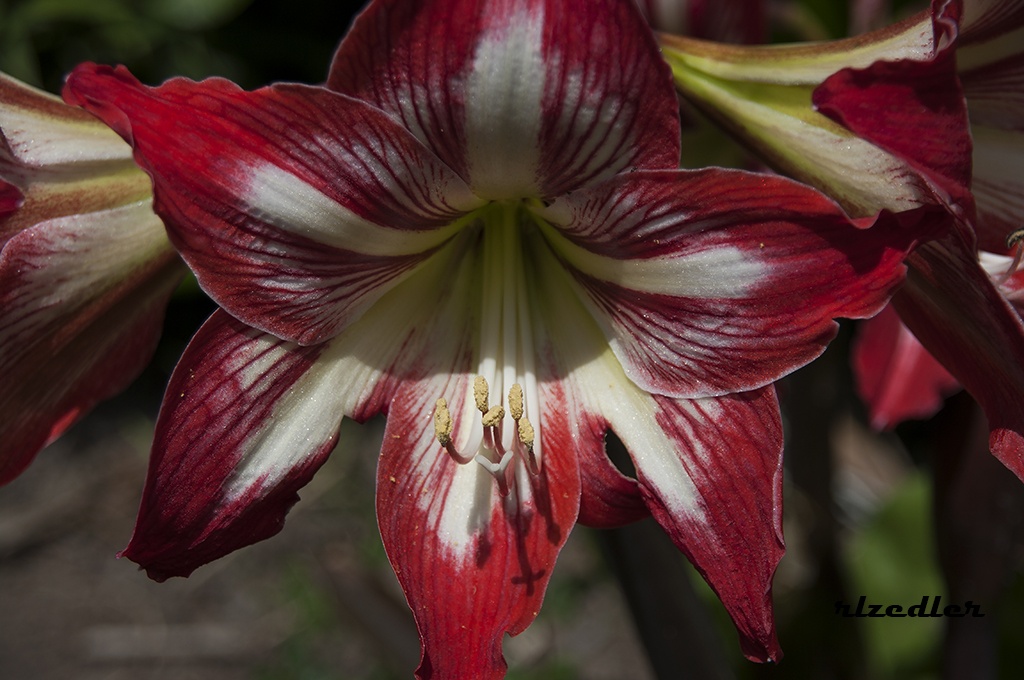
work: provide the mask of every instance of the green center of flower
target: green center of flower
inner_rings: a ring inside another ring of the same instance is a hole
[[[539,422],[533,423],[527,415],[540,409],[536,374],[532,316],[525,263],[527,233],[534,229],[532,216],[521,201],[492,202],[474,214],[466,237],[479,240],[471,252],[480,259],[482,282],[477,374],[461,418],[453,418],[445,398],[438,399],[435,409],[435,434],[441,445],[460,465],[475,461],[493,474],[502,495],[508,494],[514,481],[516,459],[522,460],[530,474],[538,474],[541,465]],[[470,402],[479,413],[479,426],[468,407]],[[452,437],[457,428],[470,428],[462,437]],[[500,397],[496,403],[489,402],[492,391]]]

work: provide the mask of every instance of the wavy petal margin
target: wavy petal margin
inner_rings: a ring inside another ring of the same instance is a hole
[[[198,332],[179,361],[166,392],[157,425],[148,478],[133,538],[123,554],[141,565],[156,580],[188,575],[197,567],[278,532],[298,493],[332,451],[343,416],[363,421],[385,410],[404,381],[421,379],[424,374],[465,374],[471,334],[467,301],[478,272],[458,250],[449,249],[392,292],[343,334],[317,346],[304,347],[251,328],[220,309]]]
[[[575,371],[574,378],[585,391],[586,409],[601,413],[628,449],[636,468],[641,491],[650,512],[718,594],[738,629],[744,654],[753,661],[778,661],[783,656],[775,632],[771,587],[773,575],[785,549],[782,534],[782,438],[781,419],[774,388],[699,400],[676,400],[642,392],[625,377],[611,353]]]
[[[631,167],[675,167],[679,157],[678,106],[668,86],[671,77],[637,8],[630,3],[605,0],[475,0],[407,2],[374,2],[356,21],[335,56],[327,87],[373,103],[394,115],[468,182],[478,195],[498,199],[528,195],[555,196]]]
[[[541,214],[553,225],[549,238],[558,254],[573,270],[582,295],[630,378],[648,392],[683,398],[713,397],[762,387],[817,357],[837,332],[836,318],[865,318],[880,310],[904,276],[903,258],[915,244],[915,229],[884,215],[868,230],[851,223],[836,204],[812,189],[780,177],[717,169],[631,173],[558,201]]]
[[[327,346],[304,348],[254,330],[219,309],[193,338],[172,375],[157,424],[149,473],[133,538],[121,555],[139,563],[155,581],[190,574],[195,568],[239,548],[272,536],[282,529],[285,515],[298,499],[297,490],[306,484],[334,447],[342,415],[342,408],[330,409],[345,393],[325,377],[316,360]]]
[[[599,329],[569,285],[567,272],[555,276],[553,267],[543,268],[548,296],[542,309],[549,322],[552,366],[573,389],[567,393],[574,420],[593,433],[603,427],[616,432],[632,459],[645,505],[720,597],[739,631],[744,652],[753,661],[768,661],[782,658],[774,626],[771,592],[772,577],[785,548],[782,538],[782,435],[779,408],[773,387],[706,400],[678,400],[650,394],[632,382],[603,340]],[[598,441],[583,442],[578,454],[585,493],[597,486],[585,480],[595,473],[592,463],[603,450]],[[601,493],[598,519],[615,518],[623,505],[614,501],[618,494]],[[595,474],[604,479],[608,460],[603,460]],[[619,488],[628,500],[632,493],[620,484]]]
[[[136,160],[154,178],[155,210],[163,217],[174,242],[210,296],[239,319],[270,333],[305,344],[316,344],[343,331],[388,290],[402,280],[456,231],[455,219],[482,204],[456,175],[386,114],[365,104],[320,88],[282,84],[247,93],[225,80],[189,81],[178,78],[154,89],[143,86],[124,69],[84,64],[69,76],[64,97],[98,115],[134,146]]]

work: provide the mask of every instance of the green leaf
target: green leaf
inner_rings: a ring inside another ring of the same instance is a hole
[[[866,596],[866,603],[889,605],[901,605],[904,612],[928,595],[930,607],[936,596],[945,596],[945,589],[937,566],[931,524],[931,498],[930,481],[925,474],[918,472],[910,477],[873,519],[849,544],[847,554],[853,584],[851,597]],[[910,671],[927,666],[941,636],[942,618],[886,617],[850,619],[862,625],[871,658],[872,677],[883,678],[923,677]],[[856,599],[850,603],[852,610],[857,604]]]

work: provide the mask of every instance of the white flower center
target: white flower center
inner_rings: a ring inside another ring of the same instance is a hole
[[[483,285],[481,299],[478,366],[471,399],[480,415],[480,424],[454,422],[445,399],[438,399],[435,410],[435,433],[439,442],[458,463],[465,464],[475,460],[494,476],[502,495],[507,495],[514,481],[515,470],[514,461],[520,459],[531,474],[539,474],[541,463],[540,417],[531,422],[528,413],[540,406],[534,362],[535,354],[524,258],[524,219],[526,210],[518,200],[491,204],[478,213],[482,222],[479,235]],[[455,427],[472,428],[468,437],[452,438]],[[500,400],[493,404],[489,401],[492,391]],[[465,440],[465,444],[458,448],[455,442]]]

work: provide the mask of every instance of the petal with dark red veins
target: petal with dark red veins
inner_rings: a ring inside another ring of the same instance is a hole
[[[469,298],[478,271],[459,250],[447,249],[430,259],[416,275],[390,292],[347,331],[328,342],[307,348],[260,332],[218,310],[193,339],[172,376],[158,420],[150,469],[135,532],[124,554],[144,567],[154,579],[187,575],[201,565],[278,532],[301,487],[306,484],[331,451],[343,416],[362,421],[383,411],[403,382],[438,372],[466,372],[471,337]]]
[[[771,594],[772,577],[785,548],[782,536],[782,431],[778,405],[773,388],[701,400],[675,400],[642,392],[626,378],[612,355],[608,355],[577,370],[573,377],[585,391],[587,407],[602,412],[633,458],[643,495],[654,517],[697,568],[719,596],[739,631],[744,653],[754,661],[780,660],[782,656],[775,632]]]
[[[880,430],[894,427],[905,420],[927,418],[939,411],[945,398],[959,389],[959,384],[939,362],[929,354],[902,322],[893,307],[889,306],[875,317],[864,322],[860,327],[852,352],[852,364],[859,394],[868,407],[869,419],[873,427]]]
[[[603,340],[599,328],[567,284],[555,285],[569,276],[545,266],[543,275],[547,296],[542,311],[546,318],[553,366],[562,373],[561,382],[571,386],[569,407],[593,433],[599,422],[617,433],[633,460],[643,497],[650,511],[718,593],[739,630],[744,651],[752,659],[763,661],[781,658],[772,616],[771,579],[783,551],[781,528],[782,436],[779,410],[773,387],[717,398],[688,401],[650,395],[631,381]],[[580,477],[592,475],[596,446],[579,448]],[[601,497],[603,507],[615,507],[611,493]]]
[[[878,312],[903,277],[902,259],[914,242],[911,228],[897,228],[885,220],[866,230],[852,225],[833,202],[807,187],[778,177],[715,169],[702,171],[640,172],[617,178],[586,192],[575,193],[540,213],[555,226],[546,228],[554,249],[573,270],[579,291],[632,381],[649,392],[693,399],[761,388],[818,356],[836,333],[835,318],[863,318]]]
[[[348,394],[324,377],[330,372],[316,361],[327,345],[307,349],[256,331],[219,310],[199,331],[182,356],[168,386],[157,426],[149,473],[132,541],[121,554],[140,564],[154,580],[188,575],[198,566],[279,532],[290,507],[298,500],[297,490],[306,484],[333,448],[342,416],[340,403]]]
[[[321,88],[283,84],[248,93],[221,79],[196,83],[179,78],[154,89],[143,86],[124,70],[82,64],[67,80],[65,98],[93,111],[133,144],[137,161],[154,178],[155,210],[163,217],[175,243],[207,292],[238,319],[284,338],[311,345],[337,335],[386,292],[404,278],[458,229],[455,219],[482,204],[453,172],[382,111]]]
[[[575,521],[579,505],[580,481],[568,413],[560,405],[564,399],[557,382],[543,386],[541,412],[544,461],[540,474],[532,476],[518,460],[513,491],[503,498],[491,474],[475,461],[459,466],[435,439],[432,418],[435,400],[442,395],[455,395],[451,404],[455,413],[467,411],[462,402],[469,393],[470,376],[441,376],[401,386],[389,410],[377,481],[377,514],[384,543],[418,624],[423,650],[418,678],[501,678],[507,668],[500,647],[505,632],[514,636],[526,628],[537,615],[555,560]]]
[[[375,2],[359,17],[335,56],[328,82],[330,88],[369,101],[399,117],[405,125],[463,177],[479,195],[494,199],[524,196],[555,196],[631,167],[675,167],[679,156],[677,106],[670,84],[670,76],[639,13],[631,3],[600,0],[506,0],[442,2]]]

